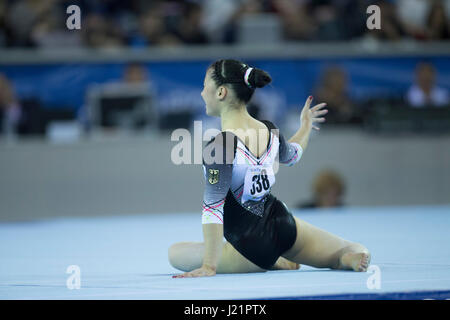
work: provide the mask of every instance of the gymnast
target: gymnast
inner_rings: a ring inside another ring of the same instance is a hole
[[[264,272],[270,270],[296,270],[303,264],[318,268],[325,268],[366,272],[370,263],[371,256],[366,246],[346,240],[314,226],[294,216],[284,203],[270,192],[275,182],[275,165],[277,161],[291,167],[300,160],[307,147],[311,129],[319,130],[317,123],[325,122],[326,104],[321,103],[311,107],[313,97],[308,97],[301,112],[299,129],[289,140],[285,139],[276,125],[266,120],[259,121],[249,114],[246,106],[257,88],[261,88],[273,81],[267,72],[236,60],[229,59],[215,61],[207,70],[201,95],[206,105],[206,113],[210,116],[220,117],[222,131],[207,143],[203,151],[203,168],[205,179],[205,188],[203,198],[202,221],[204,242],[183,242],[174,244],[168,249],[169,262],[175,268],[184,272],[173,278],[212,276],[216,274]]]

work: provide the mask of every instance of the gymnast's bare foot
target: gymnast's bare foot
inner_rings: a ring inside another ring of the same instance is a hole
[[[300,266],[299,264],[288,260],[283,257],[280,257],[276,262],[274,266],[270,269],[273,270],[297,270],[301,267]]]
[[[340,263],[341,269],[353,269],[354,271],[361,272],[366,272],[369,265],[370,265],[370,261],[371,257],[369,253],[367,252],[359,253],[350,252],[343,254],[340,259]]]

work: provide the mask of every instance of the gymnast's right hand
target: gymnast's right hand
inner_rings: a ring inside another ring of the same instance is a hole
[[[202,266],[202,267],[189,272],[188,272],[178,275],[173,276],[173,278],[180,278],[199,277],[203,277],[212,276],[216,275],[216,270],[210,267],[206,266]]]

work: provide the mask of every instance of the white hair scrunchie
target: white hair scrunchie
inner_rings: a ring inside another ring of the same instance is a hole
[[[251,67],[247,69],[244,76],[244,81],[247,86],[251,88],[252,86],[249,84],[248,79],[250,74],[253,69],[253,67],[252,69]]]

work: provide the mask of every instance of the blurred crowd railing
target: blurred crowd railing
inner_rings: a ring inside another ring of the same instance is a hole
[[[0,48],[0,65],[17,64],[29,65],[34,64],[79,63],[111,63],[148,62],[213,60],[229,57],[236,57],[242,59],[292,59],[325,58],[329,59],[340,58],[363,58],[390,57],[415,58],[450,57],[450,40],[444,41],[422,43],[417,41],[405,40],[394,42],[384,42],[367,39],[365,40],[354,40],[346,42],[339,41],[331,42],[312,42],[308,43],[300,42],[293,42],[274,45],[270,43],[227,45],[216,44],[207,46],[201,45],[194,45],[175,47],[150,47],[140,50],[134,50],[130,48],[46,48]]]

